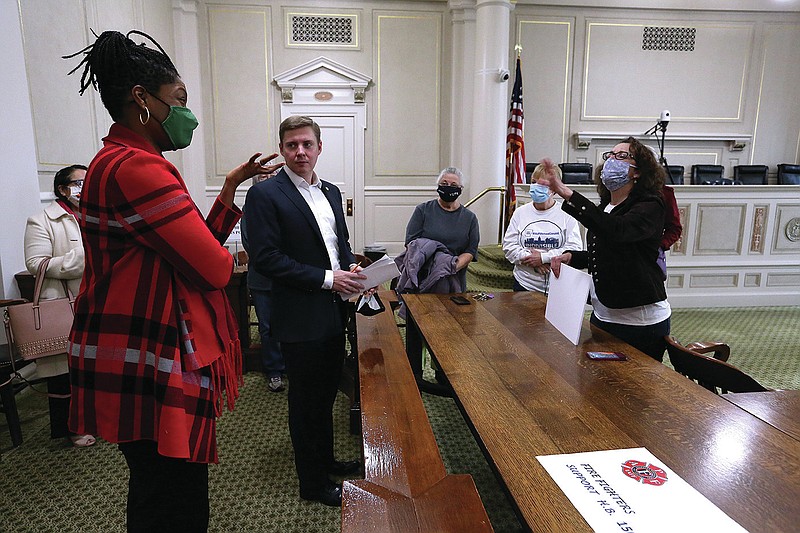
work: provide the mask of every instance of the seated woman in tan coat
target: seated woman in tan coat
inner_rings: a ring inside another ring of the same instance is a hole
[[[24,240],[26,269],[35,275],[41,262],[48,257],[52,258],[47,268],[41,294],[42,299],[54,299],[66,296],[62,281],[66,283],[73,295],[77,295],[84,269],[84,251],[78,224],[73,213],[77,205],[87,168],[82,165],[72,165],[58,171],[55,175],[53,188],[56,199],[41,212],[28,218]],[[70,395],[69,372],[66,354],[41,358],[36,361],[38,377],[47,378],[48,393],[56,395]],[[80,435],[69,432],[67,425],[70,399],[49,397],[51,438],[69,437],[74,446],[89,446],[95,443],[93,435]]]

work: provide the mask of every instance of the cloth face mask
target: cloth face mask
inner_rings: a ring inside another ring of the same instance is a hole
[[[533,184],[530,189],[530,194],[531,198],[534,203],[544,203],[550,198],[551,194],[549,187],[539,184]]]
[[[198,120],[188,107],[172,106],[168,104],[153,94],[156,99],[169,106],[170,110],[168,115],[161,125],[172,143],[175,150],[186,148],[190,145],[193,135],[193,131],[199,124]]]
[[[616,191],[630,182],[629,174],[629,170],[631,166],[628,162],[610,158],[604,164],[601,173],[601,180],[604,186],[611,192]]]
[[[456,200],[460,195],[462,191],[461,187],[455,186],[439,185],[437,189],[439,196],[443,202],[452,202]]]

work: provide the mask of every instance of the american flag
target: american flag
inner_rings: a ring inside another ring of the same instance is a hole
[[[508,124],[506,157],[505,182],[507,192],[506,197],[506,227],[512,215],[516,201],[514,183],[525,183],[525,159],[524,136],[524,123],[521,62],[519,54],[516,61],[516,70]]]

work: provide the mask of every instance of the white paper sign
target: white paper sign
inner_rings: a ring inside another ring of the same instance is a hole
[[[240,229],[241,219],[235,226],[228,238],[226,242],[241,242],[241,227]]]
[[[366,280],[357,280],[367,289],[374,287],[391,280],[400,275],[399,269],[394,261],[387,254],[380,259],[363,269],[360,273],[367,276]],[[342,294],[341,297],[344,300],[348,300],[354,296],[356,296],[361,293],[354,293],[350,294]]]
[[[667,467],[645,448],[634,448],[558,455],[538,456],[539,461],[595,532],[627,532],[631,533],[670,532],[739,532],[746,531],[711,502]]]
[[[545,314],[546,320],[559,330],[563,335],[575,345],[578,345],[584,317],[584,310],[589,292],[592,277],[586,273],[562,264],[560,270],[560,275],[557,279],[551,270],[549,281],[549,288]]]

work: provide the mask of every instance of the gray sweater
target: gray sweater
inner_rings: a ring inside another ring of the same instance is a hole
[[[470,253],[476,259],[479,240],[479,229],[477,217],[469,210],[461,205],[456,211],[446,211],[438,204],[438,200],[434,199],[424,203],[417,205],[407,226],[405,241],[406,246],[412,240],[421,237],[437,241],[445,245],[453,255],[457,256],[463,253]]]

